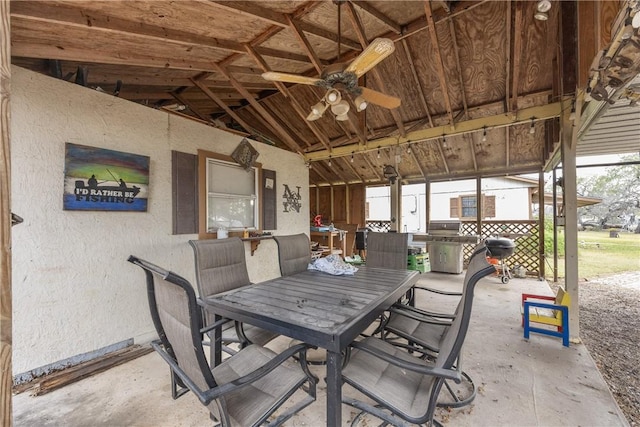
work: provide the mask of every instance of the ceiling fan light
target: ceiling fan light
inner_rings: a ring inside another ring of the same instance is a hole
[[[336,115],[336,120],[341,121],[347,121],[348,119],[348,114],[344,113],[346,114]]]
[[[360,112],[366,109],[368,105],[367,101],[360,95],[361,96],[357,96],[354,101],[356,108],[357,111]]]
[[[325,97],[326,101],[329,105],[335,105],[341,102],[341,96],[340,92],[336,89],[331,89],[326,93]]]
[[[320,114],[316,114],[312,111],[306,118],[307,121],[314,121],[320,118],[321,116]]]
[[[341,100],[341,101],[333,105],[331,105],[331,111],[337,116],[346,116],[349,111],[350,107],[348,102],[344,100]],[[345,119],[340,119],[343,120],[347,120]]]
[[[537,11],[540,12],[548,12],[551,8],[551,1],[549,0],[540,0],[537,5]]]
[[[537,11],[534,15],[535,20],[544,21],[548,20],[548,14],[547,12],[543,12]]]
[[[312,106],[311,111],[314,115],[322,116],[327,107],[327,105],[321,101],[316,104]]]

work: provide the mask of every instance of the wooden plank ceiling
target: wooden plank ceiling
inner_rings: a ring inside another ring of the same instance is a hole
[[[143,104],[194,117],[212,125],[251,135],[254,139],[302,154],[310,163],[310,184],[317,185],[384,182],[383,165],[394,165],[405,182],[540,171],[558,139],[557,118],[561,111],[556,72],[563,57],[559,47],[559,3],[553,1],[548,21],[534,20],[537,2],[529,1],[260,1],[86,1],[10,1],[12,63]],[[326,91],[318,87],[268,82],[260,76],[265,70],[316,76],[329,64],[350,61],[377,36],[394,40],[395,52],[363,76],[358,84],[402,99],[401,107],[390,110],[371,104],[360,113],[352,106],[348,121],[337,121],[330,111],[312,123],[305,118]]]

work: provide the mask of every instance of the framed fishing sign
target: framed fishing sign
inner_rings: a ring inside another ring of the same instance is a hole
[[[110,211],[147,211],[150,157],[146,156],[82,145],[65,143],[65,160],[63,210]]]

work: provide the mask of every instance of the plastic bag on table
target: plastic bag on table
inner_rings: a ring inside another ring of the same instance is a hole
[[[339,254],[332,254],[314,261],[308,265],[308,270],[315,270],[334,275],[352,275],[359,270],[358,268],[345,262]]]

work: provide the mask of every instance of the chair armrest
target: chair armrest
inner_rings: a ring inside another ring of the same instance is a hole
[[[313,347],[307,344],[300,344],[288,348],[259,368],[231,382],[209,389],[203,391],[198,387],[180,367],[177,363],[164,349],[160,341],[157,340],[151,343],[152,346],[170,366],[171,368],[185,384],[198,398],[202,404],[207,405],[212,401],[226,394],[246,386],[254,382],[268,374],[294,355],[300,352],[300,358],[306,360],[306,350]],[[315,381],[315,377],[309,378]],[[305,372],[309,375],[308,371]]]
[[[406,360],[398,358],[390,354],[368,345],[362,342],[355,341],[350,344],[350,346],[366,352],[378,358],[401,368],[427,375],[435,376],[453,380],[457,383],[460,383],[462,379],[461,374],[455,370],[440,368],[433,366],[427,366],[423,364],[410,362]]]
[[[419,286],[414,286],[414,289],[418,289],[427,291],[440,294],[443,295],[453,296],[457,296],[461,297],[463,293],[459,292],[452,292],[431,288]]]
[[[448,315],[439,313],[435,313],[419,309],[414,307],[397,304],[389,307],[389,312],[404,316],[421,322],[432,324],[449,326],[455,317],[454,315]]]
[[[223,318],[211,324],[206,326],[201,329],[200,328],[200,333],[206,333],[229,322],[233,321],[232,319],[224,318]]]
[[[523,292],[522,297],[522,301],[523,305],[526,300],[531,299],[546,300],[555,301],[555,296],[538,295],[532,294],[524,294]]]

